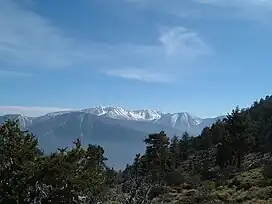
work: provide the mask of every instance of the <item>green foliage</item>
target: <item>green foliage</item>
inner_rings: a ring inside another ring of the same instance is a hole
[[[75,146],[72,150],[60,149],[56,152],[49,155],[43,155],[39,149],[37,139],[30,133],[21,131],[17,122],[8,121],[0,127],[0,203],[73,203],[71,202],[79,203],[83,197],[87,203],[101,200],[106,189],[106,183],[113,183],[109,178],[110,173],[106,168],[104,162],[105,161],[103,148],[99,146],[91,145],[86,149],[83,149],[79,139],[74,142]]]
[[[170,158],[169,145],[170,144],[169,139],[165,132],[161,131],[160,133],[152,134],[148,135],[150,136],[143,141],[147,144],[146,151],[146,153],[144,162],[146,163],[151,176],[151,180],[155,182],[156,181],[160,181],[165,178],[166,175],[170,168],[170,164],[169,162]]]

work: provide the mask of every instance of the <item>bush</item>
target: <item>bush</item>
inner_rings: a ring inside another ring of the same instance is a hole
[[[235,178],[234,178],[231,183],[228,184],[228,187],[236,186],[236,187],[241,185],[241,181],[239,179]]]
[[[169,173],[168,174],[165,179],[167,184],[170,185],[178,186],[182,185],[185,181],[185,177],[179,172],[178,171],[174,171]]]
[[[207,180],[208,181],[203,181],[202,183],[206,191],[210,192],[216,188],[216,186],[215,182]]]
[[[262,171],[264,177],[267,178],[272,178],[272,162],[268,162],[264,165],[263,169],[263,173]]]

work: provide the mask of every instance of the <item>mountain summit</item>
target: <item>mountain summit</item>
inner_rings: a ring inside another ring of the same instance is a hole
[[[99,107],[95,107],[88,109],[84,109],[81,111],[101,116],[103,116],[101,115],[115,119],[135,120],[150,121],[158,119],[161,117],[162,113],[158,111],[150,110],[130,110],[119,107],[113,107],[97,106]]]

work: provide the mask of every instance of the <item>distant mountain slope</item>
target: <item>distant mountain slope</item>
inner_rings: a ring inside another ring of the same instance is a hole
[[[210,118],[204,119],[194,116],[186,112],[174,113],[164,113],[160,111],[143,109],[141,110],[130,110],[119,107],[110,107],[100,106],[92,108],[72,111],[68,111],[52,113],[45,115],[48,117],[53,117],[68,113],[79,112],[91,114],[106,118],[122,120],[122,123],[127,123],[124,121],[148,122],[149,127],[151,123],[156,124],[168,129],[171,128],[170,132],[175,132],[179,129],[179,132],[187,131],[191,131],[191,135],[192,134],[196,135],[200,133],[199,129],[208,125],[209,126],[217,120],[221,118],[222,116],[214,118]],[[128,123],[131,124],[138,124],[136,123]],[[193,130],[196,129],[197,131]],[[120,121],[117,122],[120,123]]]
[[[151,110],[126,110],[122,108],[114,107],[101,107],[79,110],[50,113],[40,117],[32,118],[16,114],[10,115],[0,116],[0,124],[8,119],[14,120],[18,119],[23,129],[26,129],[37,135],[40,143],[40,147],[47,153],[55,150],[59,147],[70,147],[76,138],[80,137],[84,145],[91,144],[101,144],[105,149],[106,155],[109,159],[108,163],[117,167],[122,167],[126,164],[131,162],[136,153],[144,151],[144,145],[143,141],[146,136],[151,133],[163,130],[167,132],[170,137],[174,135],[181,135],[184,131],[188,131],[191,135],[198,135],[204,127],[211,125],[222,117],[204,119],[185,113],[176,113],[172,114]]]

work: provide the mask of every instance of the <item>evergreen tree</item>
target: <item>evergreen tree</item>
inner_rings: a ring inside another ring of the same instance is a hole
[[[212,132],[210,128],[209,127],[205,127],[202,131],[201,135],[199,136],[201,136],[203,140],[203,144],[204,148],[211,148],[213,144],[212,137]]]
[[[18,122],[14,121],[8,121],[0,127],[0,196],[0,203],[27,203],[28,199],[28,191],[34,188],[35,184],[35,177],[36,169],[34,168],[37,157],[41,155],[41,152],[38,148],[38,142],[36,138],[31,134],[20,130]]]
[[[164,131],[159,132],[161,133],[150,134],[149,137],[144,140],[144,141],[147,145],[146,150],[146,160],[150,174],[151,174],[151,180],[153,181],[157,181],[161,182],[166,175],[170,167],[169,164],[169,155],[170,157],[169,150],[169,139],[167,135],[166,135]]]
[[[181,162],[181,157],[180,159],[181,153],[181,148],[179,144],[179,140],[177,136],[174,136],[171,140],[170,146],[171,160],[171,165],[172,163],[171,167],[174,169],[178,168],[178,166],[179,166]]]
[[[72,150],[67,150],[67,148],[61,149],[50,155],[43,155],[38,148],[38,142],[34,135],[28,132],[21,131],[17,122],[7,121],[0,128],[0,203],[40,203],[44,204],[55,203],[79,203],[84,198],[87,203],[102,200],[104,192],[106,189],[106,172],[104,152],[103,148],[99,146],[91,145],[86,150],[82,148],[79,138],[74,142],[75,146]]]
[[[190,152],[192,150],[192,146],[190,146],[190,137],[187,131],[185,131],[182,136],[182,140],[180,140],[179,145],[182,150],[182,161],[187,160]]]
[[[190,137],[187,131],[185,131],[182,135],[182,139],[183,141],[187,141],[191,138]]]
[[[242,112],[237,106],[236,109],[232,111],[232,113],[227,115],[227,117],[224,121],[225,123],[225,127],[227,132],[226,136],[230,142],[230,144],[234,150],[235,156],[234,162],[238,162],[237,163],[238,168],[240,168],[242,160],[242,158],[244,154],[247,150],[247,145],[249,133],[248,135],[249,126],[248,121],[249,121],[247,111],[246,113],[243,109]]]
[[[224,125],[222,121],[219,120],[211,126],[212,139],[212,143],[215,145],[219,143],[223,138],[225,134],[225,129]]]

